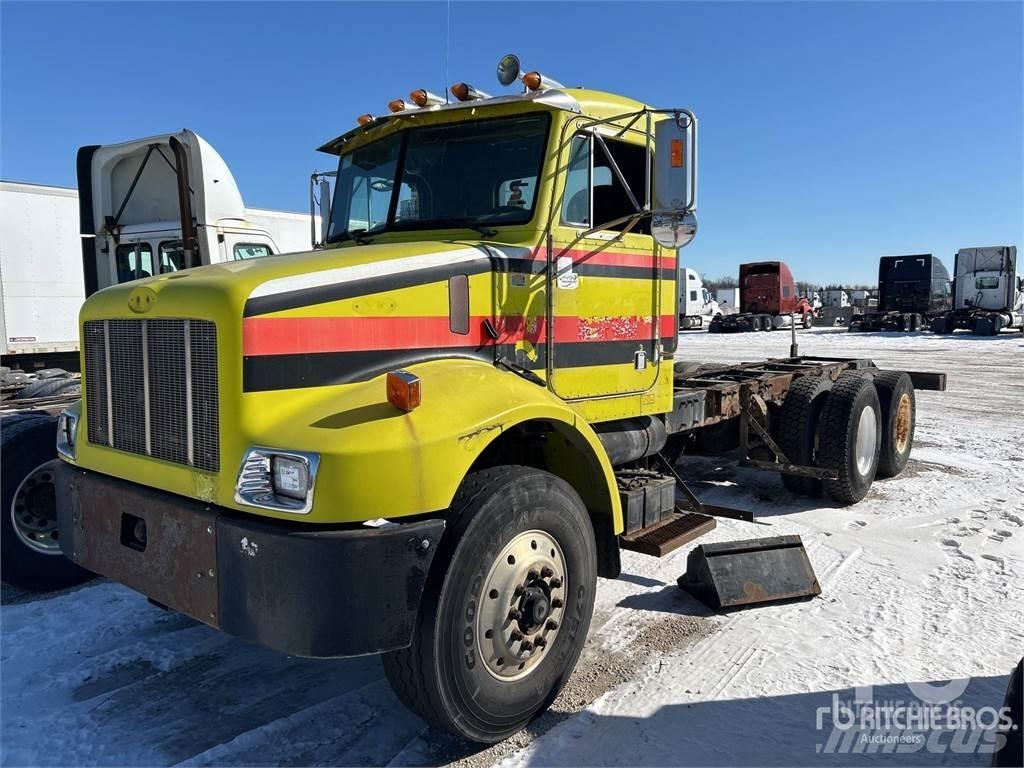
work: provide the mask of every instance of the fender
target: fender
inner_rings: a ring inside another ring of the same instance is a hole
[[[447,509],[467,472],[486,449],[511,429],[529,422],[544,422],[562,438],[552,455],[587,461],[604,482],[592,474],[584,480],[591,498],[586,500],[593,511],[611,514],[614,533],[622,531],[622,514],[613,472],[604,449],[590,425],[567,404],[544,388],[480,360],[443,358],[406,367],[421,380],[422,404],[407,414],[386,401],[384,375],[357,384],[309,389],[282,403],[282,393],[251,393],[244,399],[242,423],[261,425],[247,435],[252,445],[317,452],[321,455],[312,511],[302,520],[319,523],[339,523],[412,516]],[[269,513],[273,516],[295,519],[294,515]],[[246,510],[232,502],[225,506]]]

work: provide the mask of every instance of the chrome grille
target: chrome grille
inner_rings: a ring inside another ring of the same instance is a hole
[[[84,334],[87,422],[89,442],[211,471],[219,471],[219,425],[216,326],[210,321],[177,319],[132,319],[85,322]]]

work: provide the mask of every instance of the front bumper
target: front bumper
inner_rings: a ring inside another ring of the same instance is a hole
[[[383,652],[408,647],[427,575],[445,526],[440,518],[384,527],[332,527],[264,520],[61,463],[56,477],[60,541],[64,553],[77,564],[141,592],[152,600],[232,635],[292,655],[307,657],[341,657]]]

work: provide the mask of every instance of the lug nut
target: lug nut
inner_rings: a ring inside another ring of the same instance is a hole
[[[532,651],[534,646],[532,642],[528,640],[524,640],[521,644],[520,649],[526,652]]]
[[[534,645],[538,648],[542,648],[546,646],[547,642],[544,637],[539,637],[534,641]]]
[[[513,609],[509,611],[508,617],[507,617],[509,621],[518,621],[521,617],[521,613],[518,609]]]
[[[510,640],[514,642],[522,640],[524,636],[523,633],[518,630],[513,630],[510,635]]]
[[[536,580],[539,576],[538,571],[531,569],[527,575],[527,579],[533,581],[531,580]]]
[[[541,576],[544,578],[550,578],[554,573],[550,567],[544,566],[541,571]]]
[[[559,598],[552,598],[551,604],[553,608],[561,608],[563,605],[563,601]]]
[[[562,580],[556,577],[550,580],[549,584],[551,588],[556,589],[562,587]]]
[[[547,621],[546,625],[546,629],[553,631],[558,628],[558,622],[552,619]]]

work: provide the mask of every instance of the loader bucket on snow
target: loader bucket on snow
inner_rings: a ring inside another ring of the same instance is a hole
[[[698,545],[688,556],[686,573],[678,579],[679,586],[709,606],[715,608],[727,608],[816,596],[821,590],[799,535],[784,536],[731,542]]]

